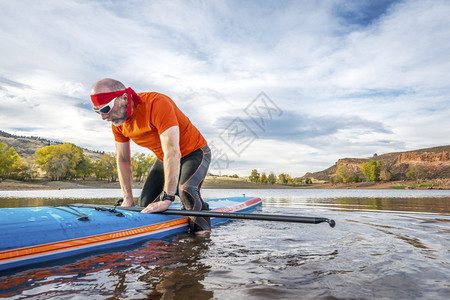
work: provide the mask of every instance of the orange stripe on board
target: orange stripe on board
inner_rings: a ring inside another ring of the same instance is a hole
[[[125,230],[79,238],[56,242],[8,250],[0,252],[0,262],[4,262],[17,259],[23,259],[41,255],[48,254],[65,250],[66,251],[113,241],[141,235],[153,232],[170,229],[187,223],[187,218],[183,218],[174,220],[151,225],[144,226]],[[220,212],[230,212],[242,209],[261,201],[259,198],[254,198],[230,207],[226,207],[214,210]]]
[[[22,258],[20,259],[44,254],[48,254],[64,250],[73,250],[81,247],[92,246],[98,244],[145,234],[151,232],[155,232],[168,229],[182,225],[187,224],[187,218],[183,218],[156,224],[145,226],[124,230],[108,233],[73,239],[63,241],[44,244],[3,251],[0,254],[0,262],[2,262]]]
[[[221,212],[232,212],[234,211],[243,209],[256,203],[261,201],[260,198],[252,198],[242,203],[232,206],[228,207],[224,207],[219,209],[214,210],[214,211]]]

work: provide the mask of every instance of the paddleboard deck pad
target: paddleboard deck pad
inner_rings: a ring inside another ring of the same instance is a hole
[[[22,268],[44,262],[53,262],[57,260],[87,253],[131,245],[143,241],[163,239],[168,236],[189,231],[188,217],[175,215],[153,214],[147,214],[137,211],[119,207],[96,205],[74,205],[47,207],[0,208],[0,214],[0,271]],[[209,205],[211,211],[222,212],[235,212],[250,213],[262,206],[261,198],[245,197],[228,197],[230,198],[213,199],[206,201]],[[230,220],[221,218],[211,218],[211,227]],[[180,203],[173,203],[169,209],[180,209]]]

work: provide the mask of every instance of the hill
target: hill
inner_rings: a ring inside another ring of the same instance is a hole
[[[311,173],[306,173],[304,177],[310,177],[315,179],[328,181],[334,176],[339,165],[345,165],[350,172],[354,172],[362,176],[362,172],[360,170],[360,165],[371,160],[376,161],[380,161],[382,165],[382,170],[390,170],[391,176],[391,180],[402,180],[406,179],[406,174],[410,166],[419,167],[426,171],[426,177],[429,179],[450,178],[450,145],[409,151],[389,153],[366,158],[344,158],[340,159],[332,166],[322,171]]]
[[[345,165],[352,172],[359,174],[362,179],[362,175],[360,168],[361,164],[370,160],[380,161],[384,170],[389,169],[391,174],[390,180],[394,181],[406,179],[405,175],[410,166],[419,166],[427,172],[427,178],[431,179],[450,178],[450,145],[409,151],[389,153],[365,158],[344,158],[340,159],[332,166],[322,171],[311,173],[306,173],[303,177],[309,177],[321,181],[328,181],[335,175],[338,165]],[[34,156],[35,151],[46,146],[59,144],[63,142],[36,137],[17,136],[0,130],[0,142],[6,143],[9,147],[13,147],[19,155],[23,158],[30,156]],[[83,149],[85,156],[94,161],[100,159],[103,153],[92,151],[87,149]]]
[[[6,132],[0,130],[0,142],[6,143],[9,147],[13,147],[19,155],[23,158],[34,156],[36,150],[49,145],[54,145],[61,144],[62,142],[50,140],[38,137],[30,137],[13,135]],[[87,149],[83,149],[84,155],[94,161],[100,159],[103,153],[92,151]]]

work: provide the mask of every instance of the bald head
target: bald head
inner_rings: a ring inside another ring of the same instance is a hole
[[[117,80],[109,78],[105,78],[98,81],[93,85],[91,90],[91,94],[95,94],[109,92],[123,90],[126,88],[124,84]]]

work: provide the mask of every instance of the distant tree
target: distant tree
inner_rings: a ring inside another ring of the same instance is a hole
[[[351,176],[347,166],[345,165],[341,165],[341,164],[337,166],[336,175],[336,179],[341,182],[344,183],[348,183],[350,180],[350,176]]]
[[[381,170],[380,173],[380,180],[386,181],[390,181],[392,177],[391,167],[389,166],[385,167],[387,168]]]
[[[4,178],[20,170],[21,167],[23,162],[22,159],[13,147],[9,147],[9,149],[7,143],[0,142],[0,178]]]
[[[258,169],[253,169],[249,177],[250,182],[258,182],[260,177],[260,175],[257,170]]]
[[[82,155],[75,169],[75,173],[77,178],[80,178],[85,179],[85,178],[90,176],[93,172],[93,164],[91,160],[87,157],[83,155]]]
[[[376,161],[370,160],[369,162],[363,163],[361,164],[360,168],[362,172],[366,178],[366,181],[371,181],[375,182],[380,180],[381,161]]]
[[[263,172],[260,177],[259,181],[264,184],[268,183],[267,182],[267,176],[265,172]]]
[[[143,153],[135,153],[132,157],[132,166],[134,179],[139,182],[144,179],[144,178],[148,173],[151,167],[154,163],[156,161],[156,157],[153,155],[149,155],[151,154],[146,155]]]
[[[38,167],[36,163],[34,158],[30,156],[23,160],[23,163],[18,174],[18,179],[21,180],[26,181],[30,181],[38,177]]]
[[[132,159],[132,166],[133,176],[136,181],[140,182],[143,178],[144,175],[147,171],[146,164],[145,166],[146,157],[144,153],[134,153],[131,159]]]
[[[117,169],[116,154],[114,153],[106,153],[102,156],[101,160],[105,167],[107,171],[108,177],[108,181],[111,182],[115,182],[117,178],[118,174]]]
[[[105,180],[109,178],[108,166],[106,162],[102,160],[98,160],[93,163],[93,172],[97,180]]]
[[[427,174],[427,172],[422,168],[423,167],[410,165],[406,174],[406,177],[412,180],[415,180],[418,184],[419,180],[420,179],[425,178]]]
[[[36,162],[41,169],[45,171],[52,180],[72,179],[76,177],[77,171],[82,172],[82,165],[83,165],[82,161],[85,160],[82,149],[70,143],[64,143],[57,145],[51,145],[41,148],[35,152],[36,157]],[[81,162],[82,164],[79,171],[77,167]]]
[[[277,182],[278,184],[282,184],[284,185],[288,183],[288,178],[287,176],[289,175],[282,173],[278,175],[278,178]]]
[[[308,184],[312,184],[313,183],[311,178],[307,177],[306,179],[305,177],[305,183]]]
[[[267,183],[271,184],[275,184],[276,182],[276,175],[272,172],[268,175],[267,179]]]
[[[292,185],[294,182],[294,181],[290,174],[286,174],[287,183],[288,185]]]
[[[293,183],[296,184],[303,184],[303,178],[301,177],[296,177],[294,178],[293,179]]]
[[[352,182],[359,182],[361,181],[359,175],[356,173],[352,173],[349,178],[349,179],[350,184]]]

